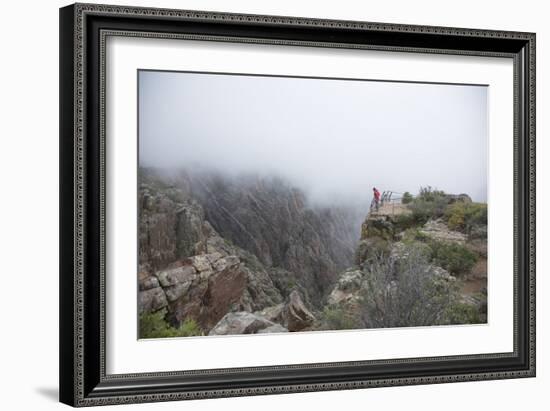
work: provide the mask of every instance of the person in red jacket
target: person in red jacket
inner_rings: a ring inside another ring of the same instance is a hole
[[[373,204],[372,204],[371,204],[371,208],[374,208],[372,207],[373,205],[375,206],[377,212],[379,210],[380,198],[381,197],[380,193],[375,186],[374,188],[373,186]]]

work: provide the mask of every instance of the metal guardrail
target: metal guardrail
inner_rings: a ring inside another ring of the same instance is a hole
[[[402,200],[405,193],[397,192],[389,190],[385,190],[382,194],[380,198],[379,207],[390,204],[392,205],[392,210],[391,214],[393,215],[395,212],[395,204],[401,204]],[[371,213],[376,207],[376,203],[373,198],[371,204],[370,209]],[[415,198],[412,194],[410,198]]]

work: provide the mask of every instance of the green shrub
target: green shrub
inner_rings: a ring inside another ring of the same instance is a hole
[[[405,214],[400,214],[394,217],[393,219],[393,223],[396,230],[397,232],[409,229],[417,225],[417,221],[412,213],[403,213]]]
[[[445,218],[447,221],[448,227],[452,230],[458,230],[463,231],[465,228],[465,213],[466,205],[460,202],[456,202],[449,205],[445,211]]]
[[[426,243],[432,238],[428,236],[428,235],[424,233],[418,228],[408,228],[403,234],[402,241],[406,243],[407,244],[411,244],[415,242],[421,242]]]
[[[195,321],[190,319],[186,320],[177,328],[173,327],[165,320],[166,310],[161,310],[154,313],[141,314],[139,324],[140,328],[139,332],[140,338],[160,338],[179,337],[198,336],[203,335],[203,332]]]
[[[482,322],[479,311],[474,305],[467,304],[461,303],[455,303],[448,306],[445,313],[446,322],[449,324],[478,324]]]
[[[434,202],[437,201],[442,198],[448,201],[447,197],[444,191],[435,189],[430,186],[426,186],[428,187],[421,187],[418,194],[417,199],[419,199],[430,202]]]
[[[362,325],[358,316],[349,310],[333,307],[326,307],[323,311],[323,319],[327,330],[339,330],[361,328]]]
[[[357,247],[355,255],[355,262],[357,265],[361,265],[365,263],[374,258],[381,256],[388,257],[391,250],[391,242],[383,238],[379,237],[371,237],[360,241]]]
[[[450,229],[461,231],[468,234],[475,233],[478,238],[485,231],[486,233],[487,219],[487,205],[483,203],[472,203],[456,202],[447,206],[444,216]]]
[[[408,205],[417,224],[424,224],[430,219],[435,219],[443,216],[446,208],[449,202],[449,199],[443,191],[433,189],[429,186],[425,188],[421,188],[417,197],[412,200]]]
[[[454,275],[466,273],[470,271],[476,262],[477,258],[476,254],[463,245],[455,243],[449,243],[433,240],[429,242],[429,244],[432,251],[432,257],[434,262],[441,267],[442,267]]]
[[[430,262],[429,257],[425,251],[426,244],[418,243],[404,246],[399,257],[374,259],[365,270],[365,276],[368,286],[363,288],[360,302],[361,318],[366,328],[404,327],[411,326],[428,326],[446,323],[445,313],[449,304],[457,301],[459,292],[457,282],[441,276]]]
[[[401,199],[402,204],[408,204],[412,202],[413,201],[413,197],[411,193],[407,192],[405,192],[402,197],[402,201]]]

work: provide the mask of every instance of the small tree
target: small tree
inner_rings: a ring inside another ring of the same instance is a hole
[[[407,206],[412,212],[413,217],[418,224],[424,224],[430,219],[435,219],[443,216],[446,208],[449,202],[449,198],[443,191],[434,189],[429,186],[427,187],[421,187],[418,195],[409,202]]]
[[[361,305],[362,320],[367,328],[403,327],[410,326],[427,326],[447,323],[446,314],[447,308],[458,299],[458,287],[452,279],[440,274],[436,268],[429,263],[429,257],[425,247],[419,247],[415,245],[408,245],[398,256],[374,259],[368,268],[367,279],[368,284],[362,296]]]
[[[141,314],[139,323],[140,329],[140,338],[161,338],[178,337],[199,336],[204,334],[198,325],[194,320],[190,319],[185,320],[178,328],[173,327],[165,320],[166,310],[164,309],[153,313]]]
[[[412,194],[407,191],[407,192],[404,193],[401,200],[402,204],[408,204],[412,202],[413,201],[413,197]]]

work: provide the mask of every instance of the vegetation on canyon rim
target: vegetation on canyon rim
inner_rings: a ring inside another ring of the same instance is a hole
[[[361,217],[355,209],[338,206],[327,207],[310,204],[303,192],[282,180],[274,178],[231,178],[213,174],[176,173],[168,177],[154,170],[140,169],[139,207],[140,265],[139,276],[140,338],[157,338],[182,336],[305,331],[479,323],[486,322],[487,206],[482,203],[475,203],[466,195],[452,195],[429,187],[421,188],[416,196],[406,192],[401,202]],[[472,290],[464,286],[470,282],[478,285]]]

